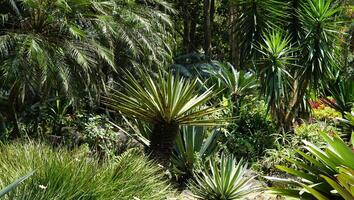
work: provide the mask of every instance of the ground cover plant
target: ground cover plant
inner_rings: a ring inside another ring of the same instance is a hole
[[[27,173],[31,170],[35,171],[31,177],[5,196],[4,199],[66,199],[132,199],[136,198],[141,199],[164,199],[173,192],[161,175],[159,167],[149,161],[139,153],[132,150],[125,153],[114,160],[99,163],[96,157],[90,157],[85,149],[82,150],[70,151],[63,149],[54,149],[45,145],[37,144],[27,144],[15,143],[17,144],[1,145],[0,150],[1,154],[0,163],[1,176],[0,181],[1,188]]]

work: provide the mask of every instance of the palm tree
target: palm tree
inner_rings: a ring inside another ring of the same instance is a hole
[[[109,47],[102,44],[99,40],[99,28],[96,28],[101,22],[100,18],[109,7],[114,5],[102,2],[92,1],[85,1],[80,3],[76,1],[67,0],[63,1],[43,1],[37,0],[31,1],[23,0],[21,1],[3,1],[1,5],[8,8],[4,14],[6,17],[1,25],[0,32],[0,56],[1,76],[5,83],[11,83],[16,82],[20,84],[22,95],[28,98],[43,99],[47,98],[53,90],[62,91],[73,97],[81,89],[84,91],[92,91],[90,87],[101,82],[102,66],[104,64],[114,69],[113,55]]]
[[[0,27],[0,77],[3,89],[9,91],[14,82],[19,83],[22,97],[34,101],[46,99],[54,92],[59,91],[65,95],[73,98],[83,94],[92,98],[102,91],[107,80],[107,75],[116,72],[116,60],[124,60],[123,56],[130,59],[130,63],[142,61],[141,55],[152,55],[145,60],[163,61],[169,53],[168,29],[170,22],[164,11],[173,12],[172,8],[166,2],[153,0],[141,2],[135,1],[128,3],[116,0],[64,0],[60,1],[44,0],[1,0],[0,4],[1,8],[0,15],[1,22]]]
[[[170,73],[159,72],[156,79],[144,70],[138,70],[139,80],[131,72],[125,72],[126,80],[122,80],[120,87],[123,91],[113,89],[109,96],[105,97],[103,103],[112,109],[118,111],[124,116],[146,122],[152,125],[152,131],[149,137],[150,141],[149,149],[153,158],[164,164],[168,163],[171,156],[175,141],[181,125],[213,126],[218,124],[222,124],[227,120],[223,119],[212,119],[207,117],[223,109],[222,107],[214,106],[206,106],[207,102],[214,96],[212,89],[210,88],[200,94],[200,88],[197,80],[187,80],[179,76],[174,76]]]

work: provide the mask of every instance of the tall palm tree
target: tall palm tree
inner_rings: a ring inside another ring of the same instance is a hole
[[[168,163],[171,156],[174,144],[181,125],[213,126],[218,124],[222,124],[227,120],[223,119],[214,119],[207,117],[223,109],[222,107],[206,105],[210,99],[214,96],[212,89],[210,88],[203,92],[200,92],[200,88],[197,80],[187,80],[179,76],[174,76],[170,73],[166,74],[160,71],[156,79],[144,70],[138,70],[139,78],[141,82],[130,72],[125,72],[126,79],[121,81],[121,85],[122,91],[112,89],[112,91],[108,97],[105,97],[103,103],[113,110],[119,111],[122,115],[149,123],[153,126],[151,134],[149,137],[151,154],[153,158],[164,164]]]

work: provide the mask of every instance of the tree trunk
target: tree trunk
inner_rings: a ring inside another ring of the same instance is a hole
[[[171,124],[163,123],[161,124],[155,124],[153,128],[152,134],[150,140],[151,140],[150,149],[149,148],[151,158],[155,160],[166,167],[169,165],[170,159],[172,155],[172,151],[175,144],[175,141],[177,136],[179,132],[179,125],[175,123],[169,123]]]
[[[191,28],[191,19],[190,14],[187,10],[185,14],[184,12],[183,29],[183,45],[185,53],[190,53],[191,49],[191,40],[190,36]]]
[[[188,53],[193,52],[197,50],[197,46],[196,33],[197,24],[198,16],[199,13],[197,12],[200,11],[196,8],[194,8],[191,13],[191,17],[190,34],[190,48]]]
[[[236,6],[230,6],[229,11],[229,36],[230,54],[230,58],[231,62],[236,69],[240,69],[240,64],[239,66],[240,58],[240,54],[239,50],[240,48],[237,32],[237,22],[239,18],[239,14],[238,9]]]
[[[211,15],[210,17],[211,11],[211,0],[204,0],[204,44],[203,48],[206,55],[209,56],[211,55]]]

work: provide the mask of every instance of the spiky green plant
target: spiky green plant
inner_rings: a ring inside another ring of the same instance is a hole
[[[187,80],[179,76],[175,76],[170,73],[159,72],[156,79],[144,70],[138,70],[139,80],[131,72],[125,72],[125,80],[122,80],[121,87],[123,91],[113,89],[108,97],[105,97],[103,103],[112,109],[118,111],[127,117],[134,118],[149,123],[153,126],[149,140],[150,140],[149,150],[150,148],[153,157],[164,163],[169,161],[172,151],[179,129],[179,125],[195,125],[212,126],[223,123],[227,120],[223,119],[212,119],[207,117],[219,111],[224,108],[217,106],[207,106],[208,101],[214,96],[212,88],[200,93],[200,88],[197,80]]]
[[[173,194],[173,190],[168,185],[164,179],[159,167],[146,159],[137,150],[130,150],[120,155],[117,159],[107,160],[99,162],[95,156],[90,155],[84,148],[71,151],[58,148],[54,149],[44,145],[15,143],[17,144],[3,145],[0,146],[1,157],[0,160],[0,188],[11,182],[14,178],[27,172],[32,169],[36,169],[30,180],[24,182],[5,196],[4,200],[12,199],[25,200],[31,199],[42,200],[54,199],[63,200],[92,199],[108,200],[117,199],[125,200],[140,199],[162,200]]]
[[[196,174],[195,179],[197,180],[190,182],[192,183],[188,186],[196,198],[206,200],[232,200],[241,199],[251,193],[258,189],[252,185],[251,182],[254,177],[246,177],[247,168],[247,164],[244,164],[242,160],[238,162],[232,156],[228,156],[222,155],[220,160],[209,160],[210,169],[210,173],[208,167],[200,174]]]
[[[340,61],[339,57],[340,47],[335,43],[339,42],[341,34],[340,29],[340,6],[335,1],[329,0],[306,0],[304,1],[293,1],[292,4],[297,6],[292,9],[293,14],[289,14],[292,18],[289,29],[289,33],[276,30],[272,26],[273,32],[267,31],[264,37],[264,41],[260,43],[259,51],[261,54],[260,62],[257,67],[260,74],[262,87],[270,109],[275,120],[286,130],[291,130],[291,124],[295,117],[305,113],[302,111],[308,111],[305,98],[310,89],[317,91],[320,82],[332,76]],[[287,9],[288,5],[283,8]]]
[[[324,77],[333,76],[333,72],[338,66],[340,62],[338,59],[338,51],[339,45],[336,45],[336,42],[339,42],[340,30],[340,19],[338,15],[340,10],[340,4],[333,0],[307,0],[302,2],[301,7],[299,10],[299,17],[302,28],[302,36],[300,41],[302,64],[303,67],[300,69],[302,80],[308,81],[316,86]]]
[[[287,160],[291,163],[297,166],[297,169],[281,166],[277,166],[277,168],[296,177],[296,179],[285,179],[266,177],[271,180],[283,182],[295,186],[291,188],[269,188],[273,193],[304,199],[313,199],[315,198],[320,200],[341,199],[350,200],[354,199],[354,191],[352,185],[350,185],[353,180],[354,173],[354,153],[350,147],[338,136],[334,132],[332,136],[322,131],[321,135],[328,145],[323,149],[309,142],[305,141],[304,140],[306,152],[300,150],[296,151],[300,156],[294,159],[288,158]]]
[[[285,34],[281,31],[276,30],[266,34],[264,37],[264,42],[260,45],[259,52],[263,55],[260,61],[258,69],[260,76],[261,91],[265,97],[274,119],[278,122],[282,123],[284,118],[287,106],[286,104],[289,98],[289,89],[291,85],[291,81],[293,78],[290,72],[289,73],[290,68],[294,66],[294,62],[295,58],[293,56],[295,49],[291,47],[291,41],[290,37]]]
[[[236,27],[232,30],[236,30],[237,44],[239,49],[238,62],[237,64],[238,68],[245,69],[249,67],[255,63],[251,63],[253,58],[258,54],[256,47],[257,43],[261,42],[263,33],[267,30],[272,27],[278,27],[283,23],[283,19],[286,19],[286,14],[287,2],[283,1],[275,0],[232,0],[230,2],[232,7],[235,7],[237,13],[237,17],[235,20],[235,24],[231,24]]]
[[[178,176],[184,181],[192,177],[193,177],[193,173],[198,163],[199,162],[203,162],[215,153],[218,149],[218,138],[220,135],[220,131],[213,129],[210,135],[206,138],[207,133],[206,129],[202,127],[188,126],[183,126],[180,132],[177,137],[176,142],[171,161],[173,169]]]

